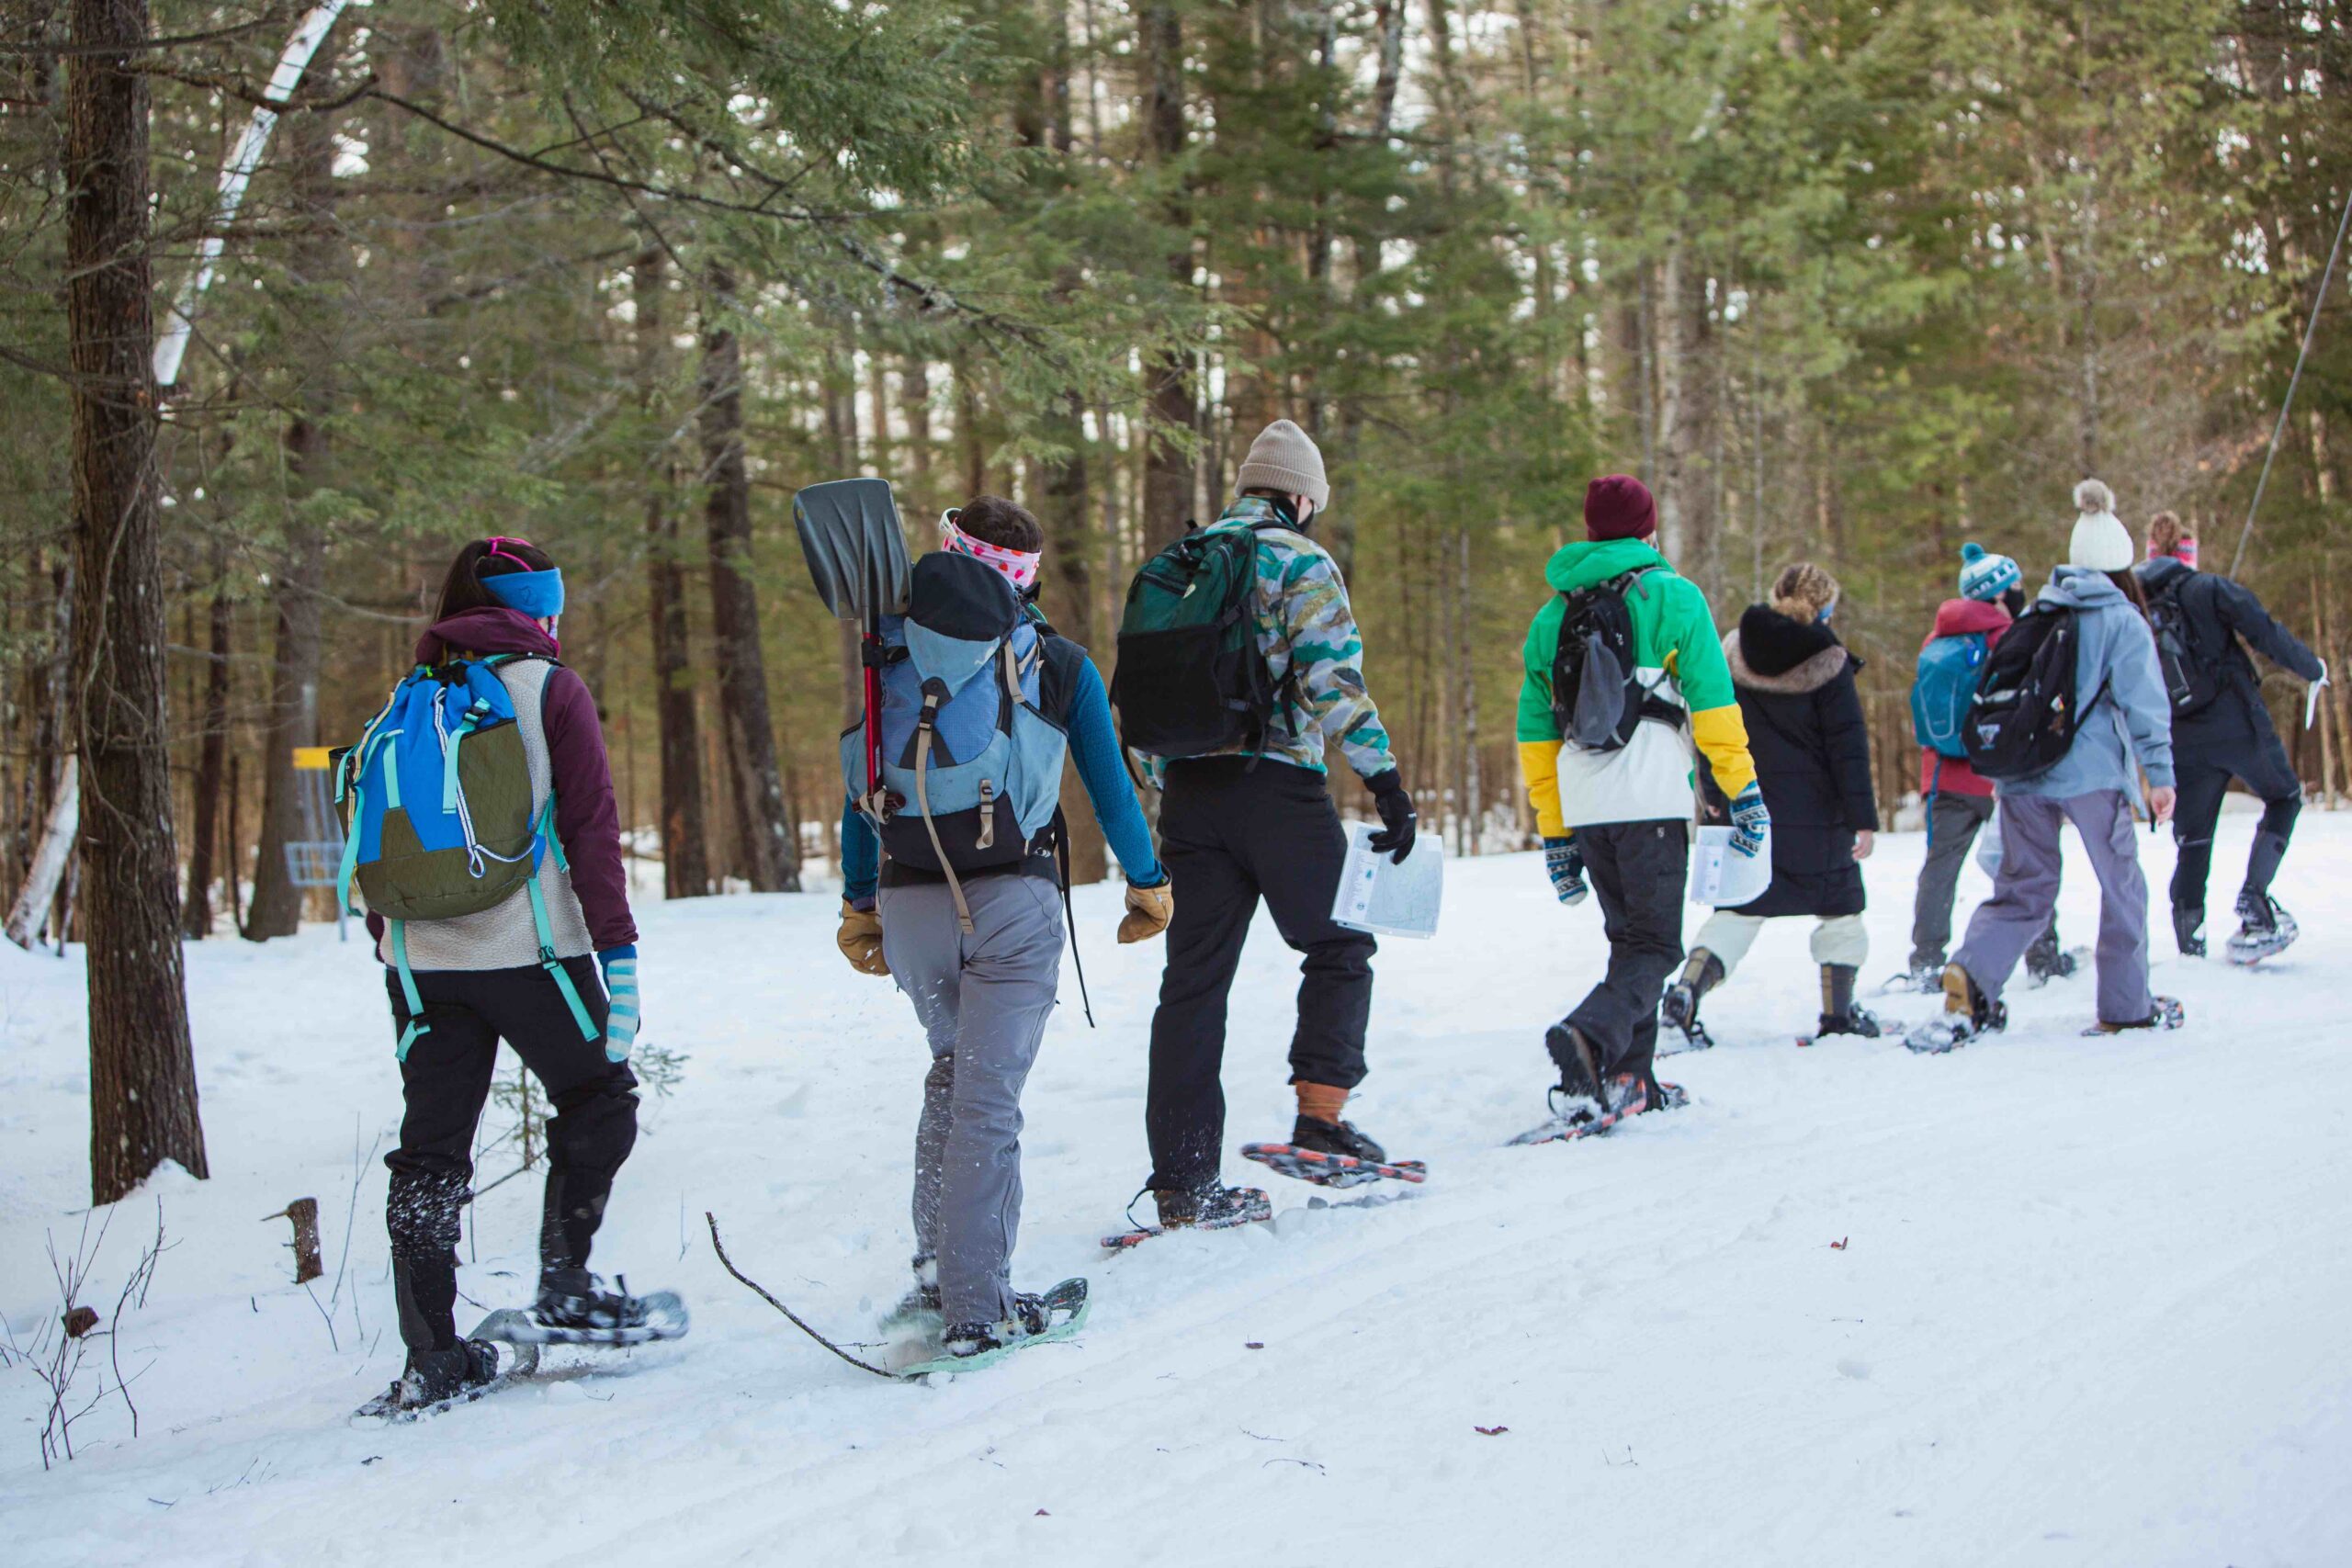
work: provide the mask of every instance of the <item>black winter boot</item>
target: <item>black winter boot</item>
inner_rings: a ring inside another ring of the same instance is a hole
[[[1823,1008],[1815,1035],[1849,1034],[1866,1038],[1877,1038],[1882,1032],[1876,1017],[1853,1000],[1858,971],[1853,965],[1825,964],[1821,968]]]
[[[445,1350],[410,1351],[401,1379],[392,1386],[396,1404],[402,1409],[435,1404],[494,1381],[499,1373],[499,1355],[496,1346],[481,1340],[461,1340],[453,1348]]]
[[[1700,1004],[1705,996],[1723,982],[1726,975],[1720,957],[1702,947],[1691,952],[1679,978],[1668,987],[1660,1006],[1660,1021],[1684,1033],[1690,1049],[1706,1049],[1714,1043],[1698,1019]]]
[[[2177,907],[2171,912],[2178,953],[2186,957],[2204,957],[2208,950],[2204,932],[2205,912],[2201,908],[2190,908]]]
[[[1550,1093],[1555,1115],[1567,1122],[1591,1119],[1600,1113],[1602,1096],[1600,1053],[1577,1027],[1564,1020],[1546,1031],[1546,1046],[1560,1072],[1559,1085]]]
[[[1361,1132],[1351,1122],[1342,1121],[1335,1123],[1301,1114],[1295,1118],[1291,1144],[1295,1147],[1385,1165],[1387,1157],[1383,1146]]]

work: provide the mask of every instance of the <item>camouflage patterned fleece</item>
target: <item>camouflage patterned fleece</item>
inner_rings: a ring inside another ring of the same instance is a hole
[[[1366,780],[1395,769],[1390,742],[1362,674],[1362,644],[1344,583],[1333,558],[1306,535],[1285,527],[1258,532],[1255,620],[1258,643],[1279,690],[1275,719],[1261,755],[1324,773],[1326,741],[1336,741],[1354,772]],[[1238,497],[1211,528],[1243,529],[1279,518],[1272,502],[1261,496]],[[1156,787],[1164,784],[1164,765],[1159,759],[1145,759],[1146,774]],[[1218,754],[1247,754],[1250,748],[1238,744]]]

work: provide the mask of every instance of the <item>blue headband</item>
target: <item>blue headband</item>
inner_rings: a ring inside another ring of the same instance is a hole
[[[564,605],[564,592],[561,570],[553,568],[543,570],[503,573],[480,579],[484,589],[502,605],[535,618],[545,619],[560,616]]]

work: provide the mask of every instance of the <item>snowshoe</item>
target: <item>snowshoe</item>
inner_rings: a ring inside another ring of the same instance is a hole
[[[1154,1237],[1184,1229],[1216,1230],[1272,1220],[1272,1211],[1270,1196],[1260,1189],[1216,1187],[1198,1193],[1155,1191],[1160,1223],[1153,1225],[1138,1225],[1129,1232],[1102,1237],[1102,1245],[1109,1250],[1125,1250]]]
[[[1611,1080],[1598,1111],[1589,1109],[1581,1096],[1567,1095],[1559,1087],[1550,1090],[1551,1118],[1544,1123],[1510,1140],[1510,1146],[1531,1145],[1603,1135],[1629,1118],[1655,1110],[1679,1109],[1689,1103],[1688,1092],[1679,1085],[1659,1081],[1655,1100],[1638,1077],[1628,1074]]]
[[[2064,950],[2045,957],[2028,953],[2026,966],[2029,982],[2035,987],[2044,986],[2053,979],[2072,978],[2091,957],[2091,948],[2076,947]]]
[[[1041,1295],[1015,1295],[1013,1317],[994,1324],[962,1324],[952,1325],[941,1336],[939,1355],[899,1369],[901,1377],[974,1371],[988,1368],[1033,1345],[1069,1339],[1082,1329],[1090,1309],[1088,1281],[1081,1277],[1064,1280]]]
[[[1913,1028],[1905,1037],[1905,1047],[1916,1054],[1945,1054],[1984,1034],[2004,1030],[2007,1021],[2005,1005],[1988,1000],[1969,975],[1958,964],[1948,964],[1942,978],[1948,1010]]]
[[[513,1343],[626,1346],[682,1337],[689,1328],[689,1315],[679,1295],[663,1291],[640,1298],[627,1293],[625,1278],[616,1280],[617,1290],[605,1290],[601,1280],[582,1269],[560,1269],[544,1273],[537,1300],[528,1313],[492,1314],[501,1331],[496,1337]]]
[[[912,1261],[914,1283],[880,1322],[880,1327],[887,1332],[917,1325],[935,1328],[940,1324],[942,1309],[936,1258],[919,1255]]]
[[[2229,939],[2226,947],[2227,962],[2239,966],[2250,966],[2284,951],[2299,938],[2299,928],[2294,919],[2269,897],[2250,892],[2242,894],[2236,909],[2242,919],[2240,930]]]
[[[1330,1122],[1301,1114],[1295,1121],[1290,1143],[1260,1143],[1242,1145],[1242,1156],[1283,1174],[1319,1185],[1344,1188],[1385,1178],[1417,1182],[1425,1179],[1426,1168],[1419,1161],[1389,1162],[1384,1148],[1349,1122]]]
[[[404,1371],[382,1394],[367,1402],[352,1413],[353,1424],[373,1421],[380,1425],[413,1422],[481,1398],[537,1367],[537,1348],[506,1349],[479,1335],[447,1351],[410,1352]]]
[[[2147,1019],[2139,1021],[2119,1023],[2101,1021],[2082,1031],[2084,1037],[2105,1036],[2135,1030],[2176,1030],[2185,1024],[2185,1010],[2178,999],[2156,995],[2153,998],[2154,1010]]]
[[[1939,988],[1944,967],[1942,964],[1917,964],[1889,978],[1880,987],[1881,995],[1909,994],[1931,994]]]

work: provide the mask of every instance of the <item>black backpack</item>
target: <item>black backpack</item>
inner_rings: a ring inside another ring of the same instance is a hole
[[[2079,639],[2076,613],[2072,607],[2037,603],[2001,635],[1985,661],[1962,733],[1969,762],[1979,775],[1997,781],[2030,777],[2053,766],[2066,756],[2086,713],[2105,694],[2104,683],[2087,704],[2076,702],[2076,671]]]
[[[2192,619],[2179,598],[2190,574],[2180,573],[2161,592],[2147,595],[2148,614],[2169,704],[2174,716],[2185,716],[2207,705],[2218,693],[2218,683],[2213,678],[2220,661],[2200,660],[2197,651]]]
[[[1639,680],[1634,632],[1626,595],[1643,592],[1638,580],[1657,566],[1631,570],[1598,584],[1561,594],[1565,606],[1552,671],[1552,710],[1563,740],[1587,750],[1613,751],[1628,744],[1639,721],[1648,717],[1677,725],[1684,721],[1684,709],[1657,696]]]
[[[1249,528],[1194,528],[1148,561],[1131,583],[1116,640],[1117,660],[1108,696],[1118,709],[1124,743],[1139,753],[1164,758],[1205,755],[1238,746],[1262,749],[1276,709],[1277,684],[1257,640],[1254,615],[1258,527],[1289,527],[1272,521]]]

